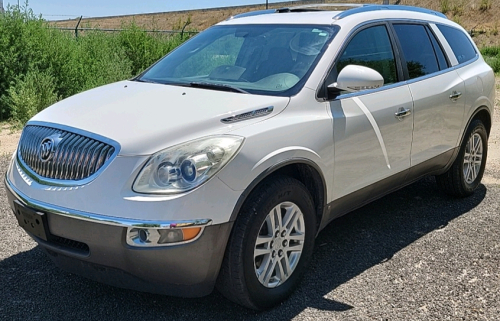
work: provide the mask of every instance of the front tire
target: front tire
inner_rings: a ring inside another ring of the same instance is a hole
[[[468,128],[456,159],[450,169],[445,173],[436,177],[436,181],[439,187],[447,194],[456,197],[465,197],[471,195],[479,185],[483,176],[486,164],[488,145],[488,135],[483,123],[479,120],[473,120]]]
[[[266,181],[254,190],[244,205],[236,221],[228,244],[216,287],[224,296],[232,301],[252,309],[260,310],[272,307],[283,301],[292,293],[299,283],[305,271],[313,251],[316,228],[315,212],[311,195],[304,185],[298,180],[284,176],[280,176]]]

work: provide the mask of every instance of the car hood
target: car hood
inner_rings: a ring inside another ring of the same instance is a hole
[[[128,81],[123,81],[84,92],[61,101],[44,110],[31,119],[30,122],[43,122],[63,125],[87,131],[113,139],[121,145],[120,155],[148,155],[170,146],[203,136],[226,133],[242,126],[248,125],[276,115],[286,107],[289,101],[288,97],[263,96],[186,87]],[[272,106],[273,112],[265,116],[232,123],[222,123],[221,119]]]

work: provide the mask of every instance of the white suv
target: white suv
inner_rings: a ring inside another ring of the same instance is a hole
[[[35,116],[27,123],[5,179],[10,203],[20,224],[59,267],[112,285],[157,293],[190,297],[208,295],[215,286],[231,300],[253,309],[266,309],[289,297],[308,267],[317,233],[335,218],[427,175],[436,175],[437,183],[449,194],[461,197],[471,194],[479,184],[484,171],[494,102],[494,75],[465,30],[439,13],[416,7],[338,4],[335,11],[320,10],[322,5],[252,12],[228,19],[195,36],[134,79],[96,88],[59,102]]]

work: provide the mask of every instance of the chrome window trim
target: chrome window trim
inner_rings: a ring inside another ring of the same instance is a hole
[[[29,167],[20,156],[20,149],[18,148],[16,152],[16,160],[22,170],[31,178],[37,182],[44,185],[54,186],[69,187],[80,186],[88,184],[99,176],[119,154],[121,147],[119,143],[113,140],[100,135],[76,128],[55,123],[36,121],[31,121],[26,124],[26,126],[40,126],[62,130],[73,133],[99,141],[107,144],[111,146],[115,149],[113,153],[110,157],[101,167],[101,168],[92,175],[84,179],[78,180],[64,180],[52,179],[40,176]]]
[[[47,213],[59,215],[70,218],[94,223],[129,228],[139,228],[143,227],[152,228],[165,228],[200,227],[204,227],[212,224],[212,219],[175,220],[177,221],[161,221],[157,220],[153,221],[130,219],[116,217],[90,213],[61,207],[43,202],[34,200],[25,195],[21,192],[11,183],[6,174],[4,183],[10,192],[22,203],[26,206],[32,209]]]
[[[476,57],[470,60],[465,62],[448,68],[443,70],[426,75],[412,79],[406,81],[406,84],[411,84],[424,80],[437,76],[438,76],[451,71],[454,71],[467,65],[471,64],[475,62],[479,59],[479,56],[476,52]]]
[[[346,99],[356,97],[362,95],[366,95],[379,92],[385,90],[387,90],[403,86],[405,86],[408,84],[404,81],[388,85],[374,89],[366,90],[338,95],[338,96],[333,99],[329,100],[330,101],[336,101],[342,99]]]
[[[383,90],[395,88],[400,86],[409,85],[421,81],[441,75],[458,69],[464,66],[471,64],[475,62],[480,58],[476,54],[476,58],[468,61],[459,65],[454,66],[437,72],[409,80],[381,87],[376,89],[359,91],[358,92],[343,94],[336,97],[330,101],[335,101],[341,99],[345,99],[355,97],[357,96],[370,94],[382,91]]]

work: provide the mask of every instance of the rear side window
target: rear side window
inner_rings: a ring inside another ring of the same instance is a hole
[[[417,24],[395,24],[394,27],[403,51],[410,80],[411,79],[415,78],[436,72],[440,70],[434,48],[432,44],[425,26]]]
[[[458,29],[451,27],[443,25],[438,25],[439,29],[446,39],[453,51],[459,63],[463,63],[471,60],[476,57],[476,51],[470,40],[464,32]]]

